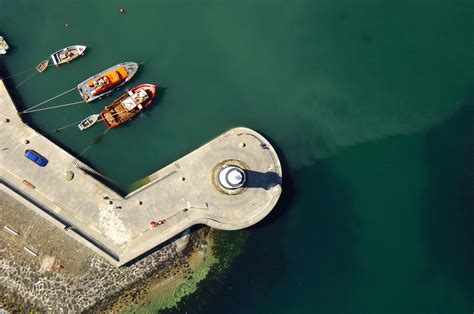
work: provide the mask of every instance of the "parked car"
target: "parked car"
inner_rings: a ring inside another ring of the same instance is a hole
[[[35,151],[33,150],[26,150],[24,156],[25,154],[25,157],[36,163],[38,166],[45,167],[48,162],[48,160],[44,157]]]

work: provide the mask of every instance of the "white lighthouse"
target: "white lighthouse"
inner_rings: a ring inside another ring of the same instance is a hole
[[[227,189],[237,189],[243,186],[246,180],[246,176],[244,170],[237,166],[231,165],[227,165],[222,168],[219,173],[218,178],[219,182],[221,186]]]

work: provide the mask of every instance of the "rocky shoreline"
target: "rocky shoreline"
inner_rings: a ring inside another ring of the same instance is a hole
[[[213,241],[209,227],[204,227],[192,233],[188,243],[184,249],[178,251],[179,257],[175,259],[171,267],[165,269],[161,268],[156,270],[149,278],[133,288],[122,293],[113,303],[106,305],[105,310],[115,312],[119,311],[138,312],[143,309],[144,304],[146,309],[155,311],[163,309],[175,307],[181,299],[183,297],[195,291],[199,282],[206,277],[201,274],[206,273],[213,265],[215,261],[213,257],[214,252]],[[100,306],[99,311],[105,308]]]
[[[131,266],[123,268],[117,268],[96,255],[90,259],[90,271],[79,277],[70,277],[55,273],[42,273],[22,263],[11,262],[7,263],[2,259],[2,272],[8,276],[8,280],[2,279],[1,289],[4,293],[0,298],[0,307],[13,312],[22,311],[71,311],[76,312],[119,311],[137,302],[141,297],[147,293],[150,282],[166,280],[180,273],[191,275],[190,265],[187,260],[202,240],[202,233],[196,232],[190,236],[189,243],[185,251],[176,251],[176,244],[172,243]],[[4,286],[5,281],[9,283],[9,287]]]
[[[151,281],[168,280],[180,273],[190,274],[189,258],[199,249],[201,255],[211,253],[201,249],[207,248],[208,228],[202,228],[190,233],[185,234],[131,265],[118,268],[114,266],[88,248],[77,242],[58,228],[48,223],[1,191],[0,200],[0,213],[2,228],[6,225],[12,225],[20,232],[18,237],[2,230],[0,232],[0,301],[0,308],[14,312],[23,311],[57,312],[106,312],[119,310],[136,301],[147,292],[147,286]],[[36,248],[39,256],[33,257],[23,249],[27,245]]]

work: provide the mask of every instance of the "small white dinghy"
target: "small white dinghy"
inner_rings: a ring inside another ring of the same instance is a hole
[[[88,128],[97,122],[98,122],[100,115],[98,114],[94,114],[90,116],[89,116],[83,120],[78,124],[78,127],[81,131]]]

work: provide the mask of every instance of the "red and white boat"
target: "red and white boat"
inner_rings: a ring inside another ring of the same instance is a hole
[[[108,128],[114,128],[127,121],[133,118],[151,103],[156,93],[156,86],[151,84],[142,84],[133,88],[113,101],[110,105],[106,106],[100,114],[100,116]]]

